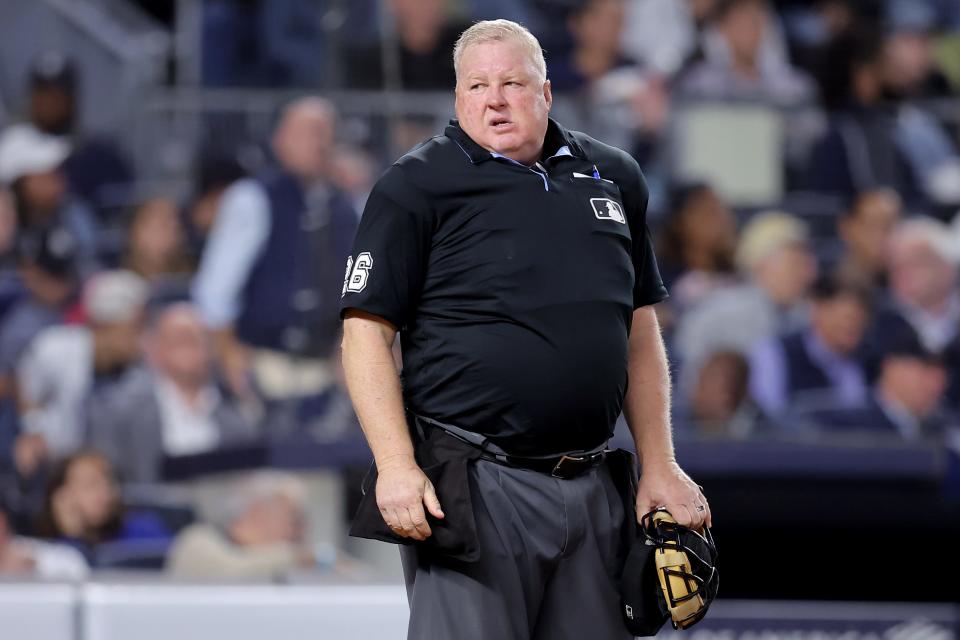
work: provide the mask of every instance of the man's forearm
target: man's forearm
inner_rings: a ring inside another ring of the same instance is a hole
[[[393,465],[414,463],[413,448],[406,421],[400,381],[391,349],[394,332],[382,323],[369,318],[353,316],[344,321],[343,354],[343,366],[350,396],[369,445],[380,470]]]
[[[634,439],[640,461],[647,468],[675,461],[670,420],[670,378],[665,349],[656,316],[652,308],[644,307],[634,312],[631,334],[628,366],[629,382],[624,408],[626,419]]]

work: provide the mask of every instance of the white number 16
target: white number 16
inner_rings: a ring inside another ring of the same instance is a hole
[[[370,271],[373,265],[373,260],[370,252],[362,252],[357,257],[355,262],[352,257],[348,257],[344,286],[342,294],[348,292],[361,292],[366,286]]]

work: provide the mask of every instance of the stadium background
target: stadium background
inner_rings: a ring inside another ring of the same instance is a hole
[[[672,297],[660,310],[674,362],[678,461],[704,486],[712,506],[722,570],[721,600],[694,636],[953,638],[959,634],[960,398],[960,218],[960,3],[953,0],[708,1],[704,0],[2,0],[0,4],[0,418],[0,629],[4,638],[331,637],[403,637],[404,602],[395,550],[346,538],[346,528],[369,458],[337,376],[336,357],[323,360],[327,382],[306,397],[244,396],[225,379],[229,355],[214,339],[189,343],[213,363],[207,384],[245,419],[244,436],[233,441],[214,419],[216,436],[201,445],[166,446],[149,471],[130,467],[135,451],[119,449],[74,457],[118,498],[99,521],[67,531],[59,458],[100,446],[97,406],[113,407],[114,428],[135,430],[144,410],[128,389],[142,372],[164,377],[162,351],[216,327],[196,280],[228,185],[273,163],[270,138],[283,105],[304,95],[322,95],[337,108],[336,142],[329,148],[327,186],[342,190],[357,213],[381,168],[452,117],[451,39],[472,20],[506,16],[528,25],[544,45],[560,122],[632,151],[652,188],[649,221]],[[56,350],[64,327],[111,338],[116,318],[133,315],[134,347],[101,372],[90,354]],[[242,526],[258,530],[223,563],[192,563],[182,538]],[[800,388],[789,346],[816,339],[836,347],[819,386]],[[50,207],[25,181],[59,180]],[[36,412],[65,409],[70,417],[40,425]],[[50,368],[63,374],[31,397],[39,376]],[[294,522],[285,532],[256,529],[271,518]],[[44,429],[75,429],[61,448]],[[70,402],[62,400],[76,375],[85,380]],[[162,312],[178,302],[179,325]],[[177,325],[161,336],[158,317]],[[69,494],[79,503],[88,484]]]

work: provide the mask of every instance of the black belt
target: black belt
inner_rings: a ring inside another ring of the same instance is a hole
[[[573,478],[602,463],[606,455],[606,444],[603,449],[595,452],[587,452],[580,454],[566,454],[561,456],[545,458],[529,458],[514,456],[496,456],[484,453],[480,457],[509,466],[547,473],[556,478],[565,479]]]
[[[484,436],[464,429],[428,418],[414,415],[415,422],[422,435],[423,425],[437,428],[481,450],[481,458],[507,466],[547,473],[556,478],[565,479],[573,478],[602,463],[608,450],[606,443],[595,449],[588,451],[570,452],[554,456],[542,457],[517,456],[507,453]]]

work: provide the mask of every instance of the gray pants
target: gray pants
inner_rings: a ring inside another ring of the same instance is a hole
[[[471,470],[471,494],[483,557],[476,563],[457,563],[435,556],[416,546],[401,548],[410,605],[409,640],[607,640],[631,638],[620,616],[619,579],[626,552],[621,536],[625,508],[605,465],[599,466],[573,479],[561,480],[543,474],[479,460]]]

